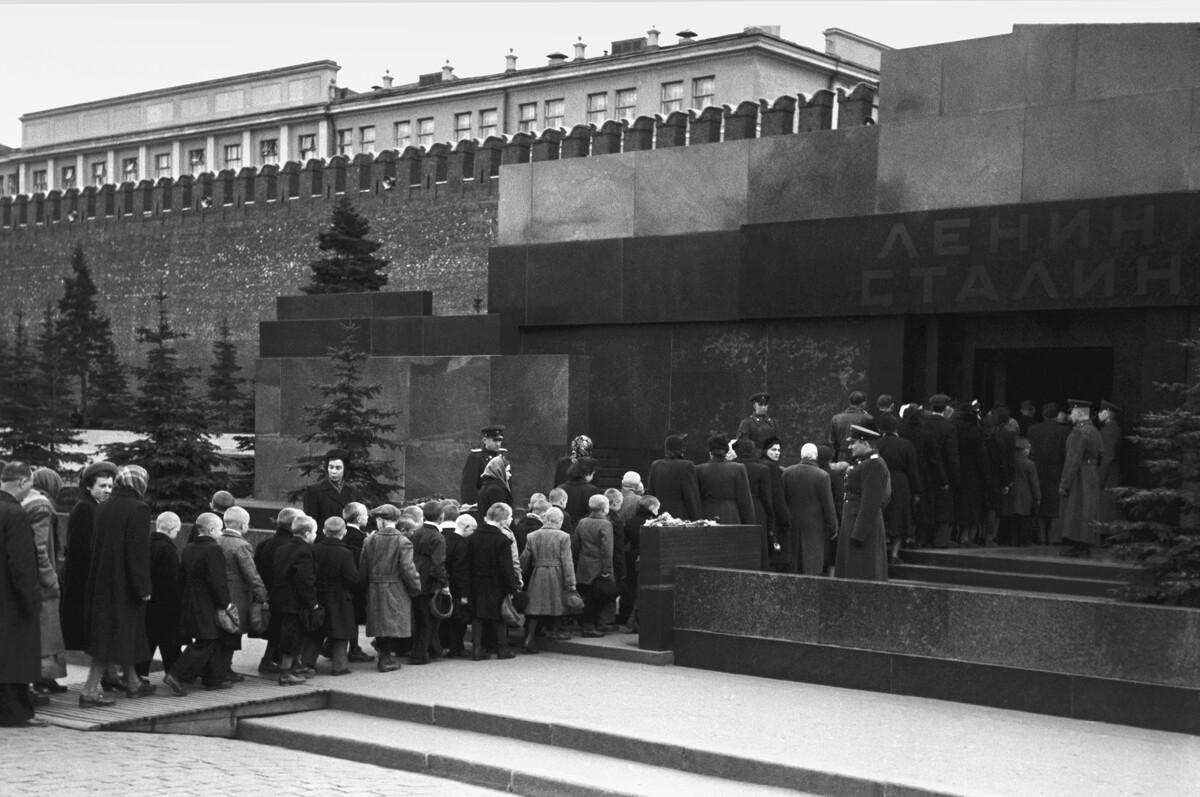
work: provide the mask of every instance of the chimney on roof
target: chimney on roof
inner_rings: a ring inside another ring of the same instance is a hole
[[[517,60],[518,58],[514,53],[512,48],[510,48],[509,53],[505,56],[506,64],[505,71],[508,72],[516,71],[517,67]]]
[[[558,66],[563,64],[567,61],[567,56],[560,52],[555,52],[547,55],[548,63],[549,66]]]
[[[647,31],[646,44],[647,48],[655,48],[659,47],[659,38],[660,32],[652,26],[650,30]]]
[[[453,72],[453,68],[450,64],[448,59],[441,69],[442,77],[442,81],[449,81],[455,79]]]
[[[697,37],[697,34],[689,29],[684,29],[676,34],[678,37],[678,44],[687,44],[693,39]]]
[[[393,78],[390,74],[390,70],[385,70],[385,73],[382,79],[383,88],[391,88],[393,85]]]
[[[580,36],[574,46],[575,51],[574,60],[578,61],[585,59],[585,51],[586,45],[582,41],[582,37]]]

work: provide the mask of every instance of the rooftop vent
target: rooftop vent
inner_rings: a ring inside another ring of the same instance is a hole
[[[765,34],[777,37],[781,37],[781,25],[760,25],[758,26],[749,26],[743,29],[745,34]]]
[[[516,71],[517,67],[517,62],[518,56],[515,55],[512,48],[510,48],[509,53],[505,55],[506,63],[505,71],[508,72]]]
[[[574,46],[575,53],[574,58],[576,61],[585,59],[585,53],[586,45],[582,41],[581,35],[573,46]]]
[[[567,60],[567,56],[560,52],[554,52],[546,56],[548,60],[548,65],[555,66],[564,64]]]
[[[676,34],[678,37],[678,44],[684,44],[688,43],[699,35],[689,29],[684,29]]]
[[[652,25],[650,30],[647,31],[647,46],[650,48],[659,48],[659,38],[660,32]]]

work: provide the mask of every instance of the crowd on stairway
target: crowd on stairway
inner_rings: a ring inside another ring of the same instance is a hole
[[[116,693],[134,699],[157,691],[148,674],[156,651],[163,663],[165,688],[181,698],[194,688],[227,689],[245,678],[231,664],[246,634],[267,640],[258,671],[286,686],[304,683],[326,657],[331,676],[348,674],[353,663],[372,663],[383,673],[469,654],[474,661],[514,658],[510,628],[526,653],[537,654],[541,640],[637,631],[637,587],[641,536],[646,524],[709,522],[757,527],[762,570],[882,581],[903,548],[1065,543],[1067,555],[1086,555],[1099,540],[1096,522],[1112,519],[1115,509],[1102,488],[1119,485],[1120,407],[1102,400],[1096,428],[1088,401],[1069,400],[1069,411],[1046,403],[1039,419],[1030,401],[1014,419],[1002,405],[981,416],[979,405],[936,393],[923,407],[879,396],[873,416],[857,390],[846,409],[831,418],[829,439],[802,443],[798,464],[782,467],[783,437],[764,392],[750,398],[755,411],[731,434],[707,439],[708,461],[697,465],[687,457],[687,434],[670,434],[646,477],[626,471],[619,488],[599,489],[592,439],[580,434],[556,466],[553,489],[532,495],[522,514],[514,509],[511,460],[503,446],[504,426],[487,426],[464,464],[459,498],[367,507],[346,475],[350,457],[337,449],[325,454],[321,479],[303,489],[303,506],[280,509],[274,535],[251,545],[249,513],[224,491],[215,494],[180,552],[181,518],[169,511],[153,519],[144,498],[150,480],[143,467],[96,462],[80,473],[80,497],[62,526],[54,506],[63,481],[54,471],[11,462],[0,469],[0,572],[6,597],[0,612],[0,726],[39,725],[34,708],[65,688],[66,650],[84,651],[92,660],[78,699],[81,707],[114,706]],[[373,654],[359,645],[364,628]]]

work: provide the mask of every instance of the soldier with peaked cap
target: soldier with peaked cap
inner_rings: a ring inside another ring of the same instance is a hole
[[[750,401],[754,409],[753,414],[741,421],[735,436],[735,442],[747,438],[753,441],[756,450],[761,450],[763,442],[772,437],[782,437],[777,424],[768,414],[770,399],[770,393],[760,392],[751,396]]]
[[[1123,435],[1120,419],[1121,408],[1106,399],[1101,401],[1101,408],[1097,418],[1101,423],[1100,432],[1102,443],[1102,452],[1098,472],[1099,485],[1101,489],[1098,519],[1102,522],[1110,522],[1117,518],[1116,496],[1108,489],[1121,485],[1120,460]]]
[[[1065,459],[1058,492],[1061,497],[1062,539],[1071,547],[1063,554],[1070,556],[1089,556],[1091,547],[1099,542],[1099,532],[1094,524],[1098,517],[1100,488],[1098,466],[1103,450],[1102,434],[1090,421],[1090,401],[1069,399],[1073,428],[1067,438]]]
[[[507,451],[502,447],[504,435],[505,426],[492,424],[481,428],[480,433],[482,438],[480,447],[471,450],[463,467],[460,489],[460,500],[462,504],[474,504],[477,500],[480,483],[487,463],[496,456]]]
[[[846,472],[842,519],[838,534],[835,570],[835,577],[868,580],[887,581],[886,533],[883,512],[891,493],[890,474],[887,466],[877,452],[876,447],[881,435],[873,428],[853,423],[843,444],[849,449],[852,461]]]

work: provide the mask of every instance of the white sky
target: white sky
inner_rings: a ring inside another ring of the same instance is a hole
[[[749,25],[782,25],[782,37],[824,51],[823,29],[839,27],[897,48],[1007,33],[1015,23],[1200,21],[1200,6],[1176,0],[882,0],[738,2],[559,2],[199,3],[150,2],[126,4],[12,3],[0,0],[5,79],[0,84],[0,144],[20,146],[20,115],[32,111],[322,59],[332,59],[340,65],[339,86],[367,91],[388,68],[398,84],[413,82],[419,73],[436,72],[448,58],[460,77],[502,72],[509,47],[520,57],[519,68],[544,64],[546,54],[557,51],[573,56],[572,45],[581,35],[590,55],[601,55],[615,40],[638,37],[652,26],[663,32],[662,43],[675,43],[675,33],[687,27],[704,37],[736,32]]]

